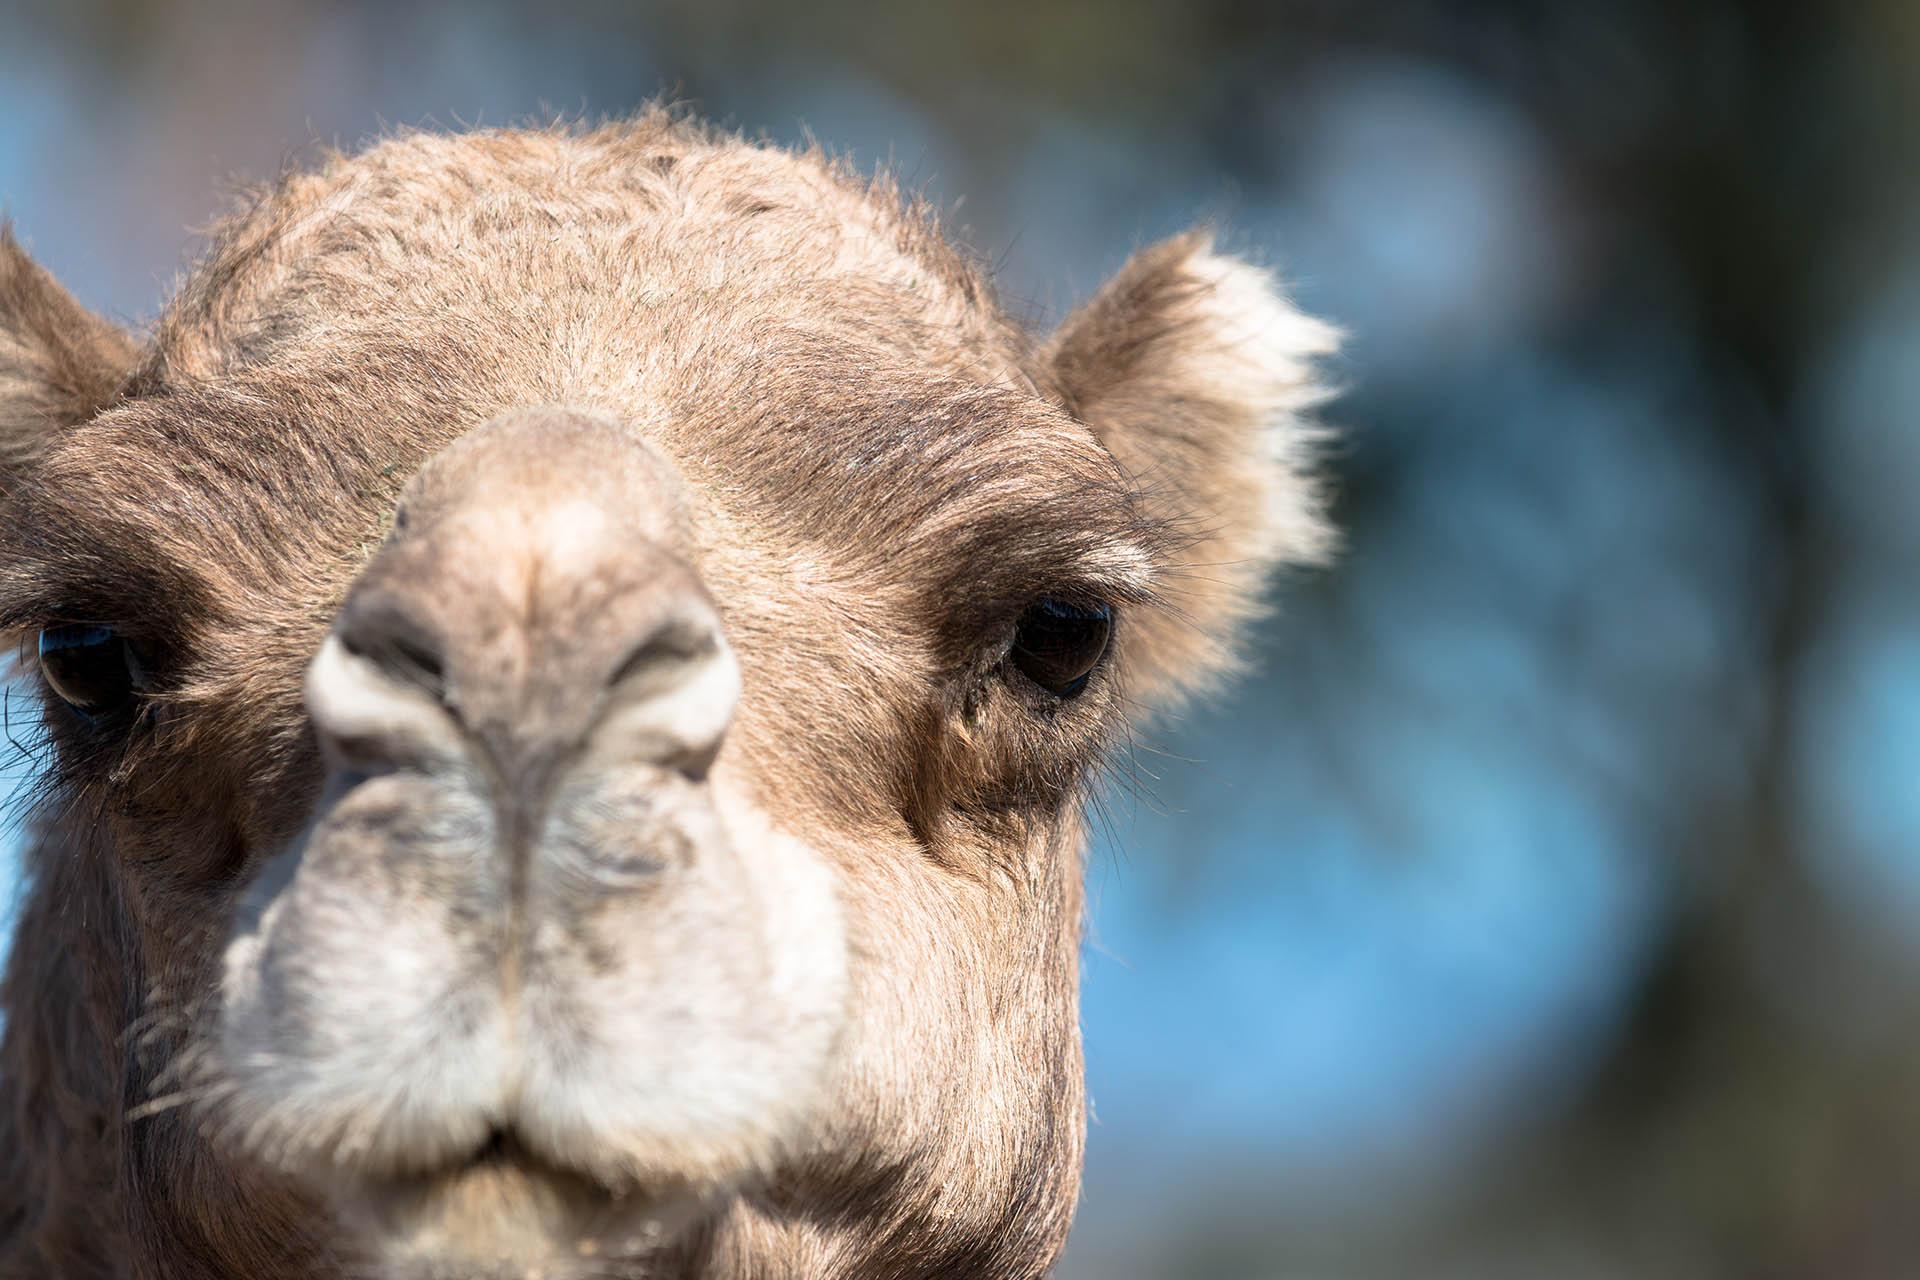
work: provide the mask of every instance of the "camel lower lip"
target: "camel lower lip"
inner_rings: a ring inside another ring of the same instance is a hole
[[[585,1263],[641,1255],[659,1249],[689,1223],[698,1199],[685,1188],[611,1188],[585,1174],[545,1162],[510,1134],[499,1134],[468,1157],[427,1172],[396,1176],[354,1178],[336,1191],[340,1208],[369,1238],[376,1251],[396,1266],[395,1274],[407,1275],[409,1263],[431,1264],[433,1275],[446,1274],[450,1264],[473,1276],[565,1276]]]

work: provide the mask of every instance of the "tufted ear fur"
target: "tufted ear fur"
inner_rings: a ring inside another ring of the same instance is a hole
[[[91,418],[114,399],[137,357],[135,342],[120,329],[90,314],[19,246],[9,226],[0,223],[0,493],[12,487],[62,429]]]
[[[1174,612],[1145,620],[1130,642],[1137,691],[1157,703],[1210,685],[1231,667],[1242,626],[1259,610],[1266,580],[1277,566],[1322,563],[1335,542],[1324,515],[1325,500],[1313,473],[1315,447],[1325,434],[1301,416],[1327,396],[1310,362],[1336,349],[1337,331],[1291,307],[1267,272],[1214,250],[1209,234],[1198,231],[1144,249],[1052,335],[1041,352],[1046,373],[1072,412],[1089,424],[1137,485],[1146,513],[1174,531],[1161,568],[1162,588]]]

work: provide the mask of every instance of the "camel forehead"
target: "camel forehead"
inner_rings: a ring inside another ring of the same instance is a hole
[[[748,244],[776,243],[788,252],[768,260],[726,263],[727,273],[789,278],[796,272],[826,275],[889,272],[909,260],[956,275],[968,265],[931,234],[920,209],[905,213],[890,183],[870,183],[820,152],[789,152],[684,125],[644,120],[582,132],[569,130],[407,136],[385,140],[357,154],[331,154],[315,171],[290,176],[250,214],[296,243],[311,233],[325,244],[327,223],[336,220],[402,241],[411,250],[478,256],[499,236],[516,242],[614,239],[621,248],[646,250],[646,241],[622,242],[621,236],[654,230],[665,244],[742,235]]]
[[[491,331],[501,346],[572,343],[580,365],[604,342],[617,357],[644,341],[653,364],[669,363],[690,346],[712,351],[749,330],[802,324],[809,332],[903,349],[903,330],[919,357],[999,377],[1011,376],[1027,344],[999,314],[979,273],[941,238],[923,207],[903,203],[889,183],[864,181],[823,155],[753,145],[656,116],[594,130],[402,137],[353,156],[331,155],[313,172],[293,174],[218,228],[214,250],[193,274],[157,330],[156,358],[168,368],[202,378],[304,349],[342,355],[357,341],[405,325],[424,341]]]
[[[661,434],[685,456],[737,464],[767,448],[904,460],[945,455],[941,432],[971,435],[984,391],[1002,428],[1050,413],[1027,374],[1030,341],[1002,317],[970,265],[944,243],[925,215],[820,157],[754,146],[655,115],[591,131],[401,137],[292,177],[229,222],[160,323],[135,398],[173,397],[176,416],[215,416],[289,419],[285,444],[300,453],[344,434],[376,443],[382,470],[405,472],[480,420],[521,405],[566,404],[608,412]],[[1071,447],[1085,454],[1092,441],[1080,430]]]

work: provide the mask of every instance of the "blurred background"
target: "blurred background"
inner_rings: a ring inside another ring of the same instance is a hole
[[[981,0],[957,7],[778,0],[548,0],[543,6],[0,0],[0,193],[33,252],[90,305],[135,324],[153,316],[231,177],[268,178],[320,140],[350,145],[391,125],[501,123],[543,112],[621,113],[664,89],[718,120],[787,141],[812,133],[923,188],[992,264],[1011,309],[1038,326],[1053,322],[1144,242],[1209,217],[1352,337],[1338,368],[1340,564],[1290,583],[1257,645],[1258,673],[1226,700],[1152,731],[1106,802],[1093,861],[1084,1013],[1094,1111],[1083,1211],[1060,1274],[1068,1279],[1315,1277],[1894,1277],[1920,1273],[1920,5],[1908,0],[1733,4],[1730,0],[1188,0]]]

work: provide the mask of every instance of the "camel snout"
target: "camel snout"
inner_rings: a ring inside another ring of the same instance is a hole
[[[472,1228],[474,1239],[569,1239],[666,1213],[688,1187],[714,1189],[755,1174],[805,1132],[844,1020],[846,946],[832,877],[813,848],[764,820],[724,751],[742,694],[741,667],[696,565],[676,474],[618,419],[552,409],[514,412],[474,430],[430,460],[403,493],[393,536],[358,574],[307,672],[306,702],[328,775],[311,823],[253,882],[222,955],[220,1064],[245,1145],[330,1197],[404,1252],[500,1193],[542,1207],[511,1227]]]
[[[415,766],[445,767],[462,755],[516,797],[541,796],[576,763],[658,765],[699,781],[718,751],[739,700],[739,674],[716,608],[690,562],[682,483],[669,464],[621,421],[568,408],[515,410],[475,429],[427,463],[408,485],[394,519],[395,536],[360,573],[309,676],[307,705],[334,766],[368,774]]]

